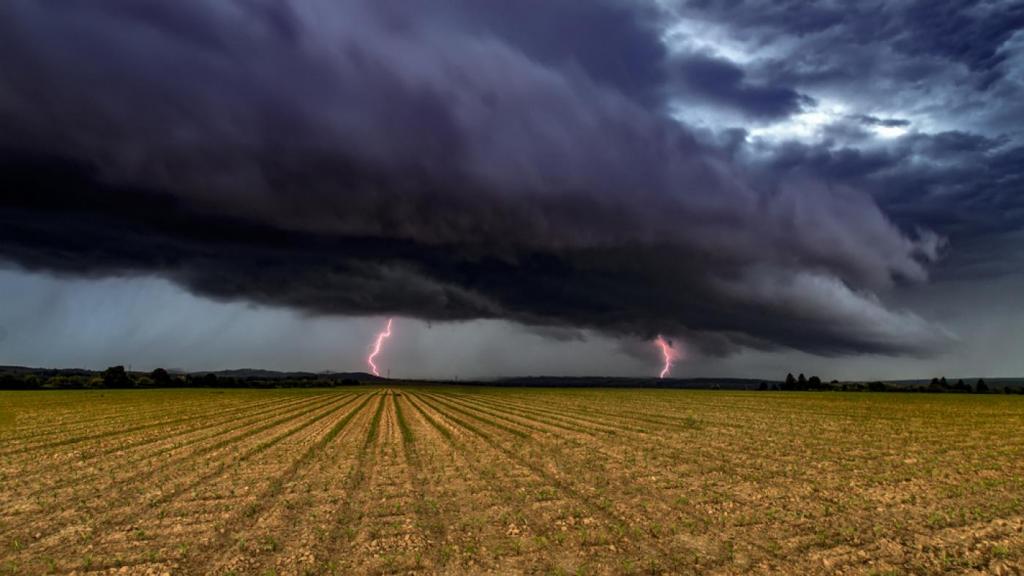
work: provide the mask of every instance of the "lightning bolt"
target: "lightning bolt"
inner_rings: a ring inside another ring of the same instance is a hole
[[[660,335],[656,338],[655,342],[662,352],[664,362],[663,367],[659,375],[659,378],[663,379],[669,374],[672,368],[674,361],[679,358],[679,354],[672,344]]]
[[[375,357],[380,353],[384,340],[391,336],[392,318],[389,318],[387,322],[386,329],[378,334],[371,354],[368,356],[367,361],[372,371],[375,376],[380,376],[378,368],[374,361]]]

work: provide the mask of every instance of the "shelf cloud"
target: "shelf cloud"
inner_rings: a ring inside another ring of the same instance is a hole
[[[836,152],[834,142],[737,151],[669,116],[660,102],[671,89],[684,103],[688,92],[759,118],[779,119],[813,109],[817,102],[797,86],[797,75],[767,65],[754,83],[738,65],[713,55],[672,55],[660,41],[655,8],[613,2],[530,2],[515,8],[505,3],[437,2],[414,8],[400,2],[118,1],[85,4],[12,0],[0,9],[0,256],[27,269],[82,276],[157,274],[203,296],[283,306],[316,315],[398,314],[430,320],[501,318],[545,329],[590,329],[621,336],[677,335],[705,354],[785,347],[821,354],[930,354],[956,342],[953,334],[913,313],[886,304],[885,292],[902,285],[926,282],[945,245],[940,223],[875,193],[899,174],[918,180],[948,169],[939,166],[904,168],[899,159],[911,154],[973,153],[990,141],[920,135],[884,152]],[[866,128],[913,126],[897,112],[846,117]],[[873,180],[871,165],[843,173],[843,164],[867,158],[892,168]],[[963,58],[990,73],[998,63],[976,51]],[[824,19],[792,25],[831,28],[839,23]],[[624,65],[617,55],[645,63],[639,69]]]

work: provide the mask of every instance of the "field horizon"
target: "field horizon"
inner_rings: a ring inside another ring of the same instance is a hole
[[[655,376],[515,375],[462,379],[391,377],[377,376],[367,372],[352,370],[332,370],[312,371],[257,368],[228,368],[216,370],[165,370],[166,374],[176,381],[163,383],[168,387],[216,387],[217,383],[189,383],[186,378],[212,375],[234,387],[273,387],[276,381],[304,382],[305,387],[360,383],[414,384],[432,386],[562,387],[571,388],[657,388],[755,390],[763,385],[780,386],[786,382],[786,375],[776,375],[772,378],[716,376],[659,377]],[[85,386],[47,386],[43,379],[73,376],[98,379],[111,369],[121,369],[134,381],[125,387],[159,388],[161,383],[150,380],[141,385],[139,381],[165,369],[137,370],[116,366],[106,370],[8,365],[0,365],[0,390],[12,382],[3,377],[35,377],[41,381],[33,388],[73,388]],[[867,383],[884,383],[888,388],[884,391],[928,391],[928,385],[940,377],[923,378],[847,379],[824,382],[820,390],[845,391],[867,390]],[[988,376],[941,376],[945,390],[935,389],[929,391],[967,391],[954,389],[956,381],[971,386],[983,381],[992,392],[1024,392],[1024,377]],[[94,381],[92,388],[112,387]]]

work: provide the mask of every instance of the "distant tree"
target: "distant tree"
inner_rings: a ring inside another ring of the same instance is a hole
[[[807,379],[803,373],[800,373],[798,377],[797,382],[798,386],[802,389],[806,388],[807,383]]]
[[[130,387],[132,383],[123,366],[111,366],[102,372],[102,382],[104,387],[111,388],[121,388]]]
[[[980,393],[987,393],[990,391],[988,386],[983,379],[979,379],[976,384],[975,388],[975,392]]]
[[[948,385],[947,381],[945,377],[942,377],[939,382],[940,386],[943,388],[948,388]]]
[[[888,387],[884,383],[879,381],[877,381],[868,383],[868,390],[872,392],[884,392],[888,390]]]
[[[162,368],[157,368],[151,372],[150,377],[156,387],[168,387],[171,383],[171,378],[168,372]]]
[[[808,384],[811,389],[822,389],[822,383],[819,377],[813,376],[808,379]]]
[[[793,373],[788,373],[783,386],[782,385],[782,390],[796,390],[797,381],[792,374]]]
[[[768,385],[766,382],[762,381],[759,386],[758,390],[763,391],[769,390],[768,389]]]

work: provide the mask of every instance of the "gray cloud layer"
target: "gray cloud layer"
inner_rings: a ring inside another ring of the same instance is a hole
[[[926,353],[950,341],[948,333],[908,312],[888,309],[876,294],[900,283],[924,281],[939,244],[931,233],[908,235],[890,221],[872,198],[844,181],[830,182],[820,168],[760,178],[764,164],[741,162],[661,114],[654,98],[662,69],[649,14],[612,2],[544,2],[550,22],[513,7],[493,12],[455,1],[414,11],[399,2],[107,2],[100,4],[13,0],[0,10],[0,254],[28,268],[79,274],[158,273],[203,295],[281,305],[327,314],[397,313],[429,319],[506,318],[528,324],[594,328],[615,334],[683,336],[707,352],[787,346],[817,353]],[[779,93],[748,84],[734,71],[720,84],[729,100],[773,117],[795,111],[794,103],[767,103]],[[573,58],[621,38],[626,55],[650,55],[639,70],[607,57]],[[604,26],[602,38],[564,33],[582,22]]]
[[[674,96],[687,96],[709,102],[714,105],[738,110],[746,116],[756,119],[766,118],[770,119],[789,116],[803,109],[805,105],[812,105],[813,101],[790,87],[752,83],[747,80],[743,69],[725,60],[698,54],[673,58],[672,63],[675,73]]]
[[[684,44],[712,29],[721,52],[743,61],[732,64],[762,85],[810,96],[816,103],[788,113],[797,124],[803,111],[819,114],[817,129],[765,138],[749,126],[714,125],[735,162],[754,167],[760,181],[801,176],[836,186],[849,185],[872,195],[886,214],[904,229],[925,228],[940,231],[948,242],[946,255],[932,276],[948,279],[1006,275],[1024,269],[1024,247],[1020,242],[1024,207],[1024,63],[1024,4],[1017,2],[985,2],[956,0],[871,3],[726,1],[667,2],[687,25],[677,34]],[[883,139],[877,133],[895,128]]]

